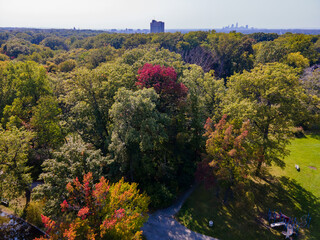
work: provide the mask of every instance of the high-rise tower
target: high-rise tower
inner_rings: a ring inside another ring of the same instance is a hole
[[[153,33],[157,33],[164,32],[164,22],[153,20],[152,21],[150,24],[150,32]]]

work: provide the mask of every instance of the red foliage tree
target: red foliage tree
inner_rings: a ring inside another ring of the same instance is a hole
[[[147,218],[145,214],[150,199],[144,194],[139,194],[136,183],[128,184],[122,179],[117,183],[110,185],[103,176],[98,184],[93,184],[92,177],[92,172],[84,175],[82,184],[77,178],[67,184],[66,188],[69,194],[69,198],[60,204],[63,216],[58,223],[47,217],[42,215],[42,220],[46,229],[47,237],[36,238],[35,240],[43,240],[47,239],[54,240],[61,240],[88,239],[92,240],[103,239],[141,239],[142,233],[140,229]]]
[[[181,100],[185,98],[188,92],[188,88],[182,83],[177,82],[177,73],[173,67],[168,67],[146,63],[143,67],[138,70],[138,80],[135,84],[141,88],[149,88],[153,87],[160,96],[162,102],[164,103],[165,107],[172,104],[178,104]]]

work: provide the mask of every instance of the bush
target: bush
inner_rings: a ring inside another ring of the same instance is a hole
[[[0,61],[6,61],[10,60],[10,58],[4,54],[1,54],[0,52]]]
[[[54,73],[58,71],[58,67],[55,63],[51,62],[47,62],[45,67],[48,73],[49,72],[53,72]]]
[[[26,210],[26,220],[30,223],[39,227],[42,227],[43,225],[42,221],[41,214],[43,214],[44,203],[41,201],[31,201],[28,205],[28,206]]]
[[[156,183],[156,184],[148,186],[146,190],[147,194],[150,196],[151,200],[150,207],[154,209],[164,208],[167,207],[172,204],[173,200],[175,200],[175,194],[172,193],[169,188],[164,185],[165,184]]]
[[[59,64],[59,68],[61,72],[69,72],[73,70],[76,66],[76,62],[74,60],[70,59],[71,60],[67,60]]]
[[[293,134],[294,132],[295,137],[300,138],[306,137],[305,136],[305,135],[303,127],[299,126],[301,127],[297,127],[293,129]]]

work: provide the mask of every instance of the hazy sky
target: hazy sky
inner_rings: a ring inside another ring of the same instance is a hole
[[[152,19],[160,20],[165,22],[165,27],[170,29],[181,28],[219,28],[239,22],[239,26],[248,24],[249,27],[264,28],[313,28],[320,29],[320,0],[49,0],[0,0],[0,27],[25,27],[48,28],[72,28],[74,27],[82,29],[87,28],[94,29],[129,28],[142,29],[149,28],[149,24]]]

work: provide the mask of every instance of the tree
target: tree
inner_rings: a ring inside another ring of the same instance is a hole
[[[175,51],[177,50],[176,46],[178,42],[182,40],[183,35],[179,32],[172,33],[166,32],[168,33],[161,33],[153,34],[152,37],[151,43],[156,43],[160,44],[160,48],[164,48],[169,50],[170,51]]]
[[[3,45],[3,50],[6,55],[12,58],[17,58],[19,54],[26,55],[30,54],[30,42],[29,42],[25,40],[16,38],[13,38],[9,40]]]
[[[249,133],[250,129],[250,124],[249,120],[243,122],[241,127],[238,127],[234,124],[227,122],[227,115],[224,115],[218,123],[213,126],[212,120],[208,118],[204,127],[206,131],[204,135],[207,137],[206,144],[206,156],[203,161],[203,162],[198,165],[197,176],[207,184],[212,182],[212,174],[216,177],[222,185],[226,186],[225,202],[227,198],[232,186],[240,182],[243,182],[249,173],[251,164],[254,162],[255,154],[250,143],[250,137]],[[206,175],[202,176],[198,176],[200,172]]]
[[[146,63],[138,72],[138,80],[135,84],[141,88],[149,88],[153,87],[160,96],[161,107],[161,111],[165,111],[167,109],[175,109],[180,102],[186,97],[188,90],[184,84],[177,82],[177,74],[174,68],[157,65],[154,65]]]
[[[203,127],[207,118],[214,115],[215,120],[221,117],[221,103],[225,90],[224,81],[215,79],[213,71],[205,74],[201,67],[196,65],[190,65],[188,69],[183,72],[182,82],[184,83],[189,90],[186,102],[186,115],[189,120],[185,123],[188,130],[187,131],[191,137],[191,141],[190,142],[195,154],[195,159],[199,159],[201,153],[204,149],[204,140],[202,135],[204,134],[204,129]]]
[[[66,105],[66,115],[68,125],[71,131],[75,131],[82,137],[84,141],[88,142],[94,145],[97,149],[101,149],[105,155],[108,151],[108,146],[110,142],[110,121],[109,110],[114,102],[114,97],[118,89],[122,87],[133,88],[136,77],[131,67],[123,64],[106,64],[94,70],[80,69],[75,72],[75,77],[65,83],[67,91],[66,95],[63,99]]]
[[[27,165],[27,156],[30,149],[30,143],[33,137],[33,134],[25,130],[16,128],[14,126],[5,131],[0,125],[0,196],[9,200],[15,199],[21,196],[23,192],[28,190],[31,183],[30,169]],[[30,199],[27,198],[27,204]]]
[[[301,71],[309,66],[309,60],[301,55],[300,52],[295,52],[297,53],[292,53],[288,54],[286,60],[283,62],[285,63],[292,67],[296,68],[300,68],[301,70]]]
[[[162,175],[164,170],[159,172],[160,159],[166,160],[160,154],[165,155],[165,152],[159,151],[164,141],[165,143],[167,138],[165,127],[166,116],[157,110],[157,102],[159,97],[153,89],[144,89],[134,92],[121,88],[115,97],[115,101],[110,110],[110,115],[113,121],[113,126],[111,142],[109,148],[114,154],[115,161],[120,163],[122,173],[132,181],[143,182],[147,182],[152,179],[156,178],[157,175]]]
[[[267,41],[272,41],[278,38],[280,36],[276,33],[268,33],[259,32],[255,33],[249,34],[250,37],[254,39],[258,42]]]
[[[289,34],[283,36],[283,40],[291,53],[298,52],[300,52],[302,56],[303,56],[309,60],[311,64],[313,64],[317,62],[319,58],[319,54],[314,47],[312,40],[313,37],[311,35],[301,34]],[[281,40],[281,38],[278,39]]]
[[[305,70],[301,78],[302,85],[304,89],[306,96],[306,98],[304,102],[305,106],[308,111],[308,114],[299,119],[300,121],[298,124],[303,127],[308,129],[309,128],[314,128],[312,127],[318,128],[319,126],[320,108],[320,68],[315,68],[311,67],[306,69]]]
[[[245,36],[240,33],[228,33],[230,34],[222,33],[217,33],[213,32],[208,35],[207,39],[207,43],[202,44],[202,47],[209,49],[212,53],[214,62],[212,68],[217,76],[221,78],[225,78],[230,76],[235,73],[239,73],[245,70],[250,70],[253,66],[253,61],[252,57],[253,51],[252,45],[254,40]]]
[[[149,198],[144,193],[140,195],[136,183],[128,184],[122,179],[118,182],[114,184],[110,184],[104,177],[101,177],[99,182],[94,185],[93,174],[90,172],[83,176],[83,184],[77,178],[67,184],[66,187],[69,197],[60,204],[62,213],[62,221],[56,222],[48,217],[42,215],[43,224],[44,223],[51,240],[74,239],[132,239],[142,239],[142,232],[140,229],[147,218],[146,214],[149,202]],[[43,240],[48,238],[41,237],[37,240]]]
[[[318,61],[319,55],[314,47],[312,40],[312,36],[301,34],[284,34],[278,38],[273,41],[257,43],[256,48],[256,57],[255,62],[257,66],[258,63],[277,62],[286,61],[287,54],[291,53],[295,53],[299,52],[304,58],[308,59],[311,65]]]
[[[249,172],[249,163],[253,160],[250,154],[250,146],[248,142],[250,126],[249,121],[243,122],[241,128],[237,128],[234,124],[227,122],[227,115],[223,115],[222,119],[218,123],[214,125],[214,130],[212,127],[212,121],[209,117],[204,127],[206,131],[204,135],[207,137],[206,144],[206,152],[211,162],[209,164],[212,168],[216,170],[216,175],[219,179],[223,179],[230,184],[241,181]]]
[[[47,77],[45,68],[34,62],[28,61],[26,62],[10,63],[6,66],[5,77],[5,83],[9,88],[11,96],[9,99],[12,101],[7,101],[7,104],[4,108],[3,113],[3,117],[2,122],[4,126],[11,121],[15,122],[19,126],[24,125],[25,127],[29,127],[30,118],[32,117],[32,111],[29,110],[36,105],[41,96],[50,95],[50,90],[49,83]]]
[[[2,119],[3,115],[3,111],[6,105],[7,105],[11,104],[16,96],[15,93],[16,93],[15,84],[12,77],[8,76],[8,64],[9,66],[12,65],[7,62],[0,62],[0,116]]]
[[[45,160],[42,165],[43,169],[43,172],[40,176],[40,180],[44,180],[44,184],[40,185],[35,189],[36,193],[36,198],[46,198],[46,205],[45,209],[48,214],[52,216],[59,213],[56,210],[60,203],[65,197],[65,185],[74,178],[79,178],[80,180],[86,171],[90,171],[95,173],[94,178],[96,181],[105,173],[108,162],[106,158],[102,156],[100,150],[95,150],[94,147],[89,144],[85,144],[82,139],[76,136],[68,136],[67,141],[61,148],[60,150],[53,153],[53,158]]]
[[[273,64],[260,65],[249,72],[245,72],[242,74],[236,74],[229,79],[228,88],[226,95],[224,112],[231,116],[232,119],[238,119],[242,120],[249,119],[255,139],[256,147],[259,151],[258,155],[261,157],[257,166],[257,174],[259,174],[262,163],[270,164],[273,162],[280,166],[284,166],[282,159],[287,153],[286,146],[289,142],[289,137],[292,132],[293,122],[302,110],[301,101],[303,93],[296,70],[284,64],[278,63],[271,63]]]
[[[60,70],[60,71],[65,72],[69,72],[73,70],[76,66],[76,62],[72,59],[68,59],[70,60],[67,60],[59,64],[58,66]]]
[[[109,61],[115,58],[116,54],[116,50],[112,47],[110,46],[106,46],[108,47],[103,47],[96,49],[92,49],[87,52],[88,54],[85,59],[86,62],[89,69],[93,69],[99,66],[100,63],[104,62]]]
[[[60,50],[58,49],[64,50],[68,50],[68,46],[65,43],[64,39],[60,38],[56,36],[51,36],[42,40],[40,44],[46,47],[48,47],[53,50]]]
[[[59,122],[60,122],[60,118],[61,110],[58,105],[57,99],[52,96],[41,96],[37,104],[32,110],[32,117],[30,121],[31,128],[35,131],[36,135],[36,140],[38,147],[47,148],[55,148],[61,145],[63,141],[64,137],[64,133],[62,127]]]
[[[255,65],[268,63],[275,62],[279,62],[287,55],[289,51],[287,46],[286,46],[284,41],[277,41],[277,39],[273,41],[263,42],[261,42],[255,45],[254,44],[255,54]]]

